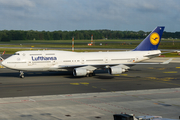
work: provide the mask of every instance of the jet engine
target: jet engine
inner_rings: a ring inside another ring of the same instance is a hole
[[[86,69],[82,68],[75,68],[73,71],[73,75],[76,76],[86,76],[88,72]]]
[[[108,69],[108,73],[112,75],[115,74],[120,74],[126,71],[126,70],[120,67],[114,66],[116,67],[111,67]]]

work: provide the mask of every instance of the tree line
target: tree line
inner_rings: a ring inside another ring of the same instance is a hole
[[[104,30],[84,30],[66,31],[37,31],[31,30],[27,31],[21,30],[4,30],[0,31],[0,41],[4,41],[19,40],[71,40],[72,38],[73,37],[78,40],[87,40],[91,39],[91,35],[93,35],[93,39],[142,39],[146,37],[150,32],[138,31],[137,32],[133,31],[122,31]],[[180,32],[166,32],[166,30],[163,34],[162,38],[166,38],[164,39],[171,38],[180,39]]]

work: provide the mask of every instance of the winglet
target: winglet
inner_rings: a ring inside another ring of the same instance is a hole
[[[171,63],[172,59],[172,58],[168,60],[160,64],[169,64],[170,61]]]

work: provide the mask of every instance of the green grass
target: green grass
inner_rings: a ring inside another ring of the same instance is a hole
[[[89,46],[86,44],[90,43],[90,41],[84,40],[78,40],[76,41],[75,42],[75,48],[106,48],[123,49],[133,49],[143,40],[96,40],[94,45],[93,46]],[[55,40],[49,42],[48,40],[44,41],[41,41],[40,40],[36,41],[18,41],[14,43],[14,41],[9,43],[4,43],[0,42],[0,47],[31,47],[33,46],[35,48],[39,47],[48,48],[69,48],[71,49],[72,44],[70,40],[66,40],[62,41],[58,40],[59,41],[53,41]],[[180,49],[180,40],[178,41],[177,39],[174,43],[174,45],[173,46],[173,42],[168,40],[162,40],[162,41],[159,46],[159,49]],[[99,44],[102,43],[102,45]],[[23,42],[25,43],[22,43]],[[47,44],[44,44],[45,43]],[[62,43],[64,44],[61,44]]]
[[[132,44],[127,43],[123,44],[125,43],[102,43],[102,45],[98,44],[92,45],[94,46],[89,46],[85,43],[86,44],[75,44],[75,48],[107,48],[122,49],[134,49],[139,43],[139,42],[137,43],[130,43]],[[32,47],[36,48],[40,47],[45,48],[70,48],[71,50],[72,45],[70,44],[30,44],[22,45],[24,44],[20,45],[8,45],[4,44],[6,45],[1,44],[0,47],[21,47],[19,48],[28,47]],[[175,43],[175,45],[172,45],[174,44],[163,42],[165,43],[161,43],[159,46],[159,49],[180,49],[180,42]]]
[[[23,49],[9,48],[0,48],[0,54],[4,52],[5,50],[5,54],[13,54],[18,51],[31,50],[29,49]]]
[[[116,44],[112,44],[108,43],[110,44],[98,45],[88,46],[87,44],[77,45],[75,43],[75,48],[118,48],[120,49],[129,48],[127,49],[131,48],[133,49],[134,48],[138,45],[135,44],[129,45]],[[37,44],[35,45],[0,45],[0,47],[19,47],[21,48],[26,47],[39,48],[37,47],[48,48],[70,48],[71,50],[72,46],[71,44],[67,45],[68,44],[63,45],[59,44]]]
[[[17,51],[26,50],[30,50],[23,47],[27,47],[37,50],[37,48],[41,48],[43,49],[50,48],[54,49],[59,48],[69,48],[69,52],[70,51],[72,47],[71,43],[73,42],[70,40],[31,40],[17,40],[19,41],[4,42],[0,42],[0,47],[17,47],[20,49],[14,48],[13,49],[7,48],[0,48],[0,52],[6,51],[7,54],[12,54]],[[94,40],[94,44],[95,43],[93,46],[89,46],[86,44],[90,43],[90,40],[75,40],[75,51],[78,52],[82,52],[86,51],[89,52],[96,51],[100,51],[98,50],[85,50],[91,48],[117,49],[133,49],[143,40],[124,40],[122,39],[118,40],[113,39],[113,40],[108,39],[110,40]],[[159,49],[180,49],[180,39],[172,40],[163,39],[160,44],[159,47]],[[168,53],[170,54],[165,54],[166,57],[178,57],[180,56],[176,54],[178,53]],[[84,50],[76,50],[76,48],[84,48]],[[103,51],[107,51],[105,50],[100,50]],[[174,44],[173,46],[173,42],[174,40]],[[99,44],[102,43],[102,45]],[[47,44],[42,44],[45,43]]]
[[[73,41],[71,40],[12,40],[9,42],[0,42],[0,44],[8,44],[12,43],[11,44],[15,43],[16,44],[31,43],[70,43]],[[105,43],[106,42],[140,42],[144,39],[110,39],[106,40],[102,39],[97,39],[99,40],[95,40],[93,41],[98,43],[101,42]],[[180,39],[162,39],[162,42],[173,42],[173,41],[175,42],[180,41]],[[77,43],[82,43],[87,42],[85,43],[90,43],[91,40],[74,40],[76,44]]]
[[[174,52],[172,53],[161,54],[164,55],[166,57],[180,57],[180,55],[177,53]]]
[[[0,42],[0,43],[5,44],[7,44],[12,43],[10,44],[14,43],[16,44],[31,43],[72,43],[72,40],[12,40],[9,42]],[[106,42],[129,42],[129,41],[131,42],[136,41],[134,42],[138,41],[139,42],[143,40],[137,40],[139,39],[135,40],[120,39],[107,39],[109,40],[100,39],[98,40],[94,40],[94,42],[99,42],[97,43],[101,42],[105,43]],[[77,43],[85,43],[83,42],[89,43],[92,41],[90,40],[74,40],[76,44]]]
[[[5,51],[6,51],[5,54],[13,54],[18,51],[22,51],[35,50],[45,50],[43,49],[33,49],[35,48],[29,49],[23,49],[17,48],[19,49],[15,48],[0,48],[0,54],[4,52]],[[87,50],[85,49],[83,50],[75,50],[75,52],[97,52],[102,51],[103,52],[107,52],[107,50]],[[62,50],[65,51],[73,51],[70,49],[65,49],[67,50]],[[54,49],[47,49],[50,50],[56,50]],[[114,50],[108,50],[109,51],[116,51]]]
[[[31,50],[29,49],[21,49],[11,48],[7,48],[3,49],[5,48],[0,48],[0,54],[4,51],[6,51],[5,55],[6,54],[13,54],[18,51]],[[165,54],[161,54],[165,57],[180,57],[180,55],[177,53],[167,53]],[[75,52],[99,52],[97,51],[107,52],[107,50],[87,50],[83,49],[85,50],[75,50]],[[42,49],[30,49],[33,50],[44,50]],[[67,51],[71,51],[71,49],[67,49],[69,50],[65,50]],[[116,51],[114,50],[108,50],[111,51]]]

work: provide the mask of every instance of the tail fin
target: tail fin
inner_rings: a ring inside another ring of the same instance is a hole
[[[165,27],[156,27],[142,42],[133,50],[136,51],[146,51],[153,50],[157,50],[160,42],[161,41],[161,37],[163,33]]]

